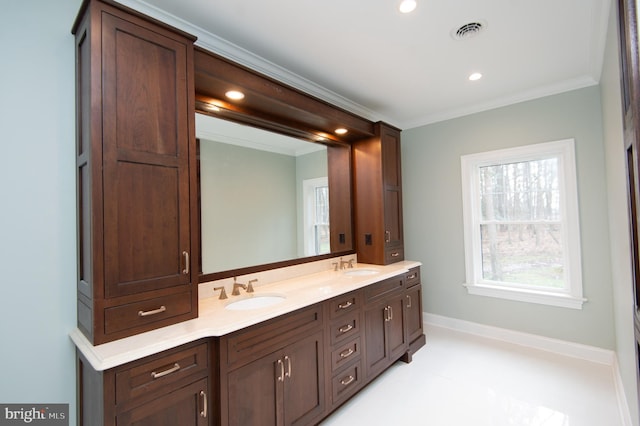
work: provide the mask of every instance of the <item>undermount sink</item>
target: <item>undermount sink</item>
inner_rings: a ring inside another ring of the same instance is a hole
[[[262,308],[274,305],[284,301],[286,297],[282,295],[252,295],[252,296],[235,301],[230,303],[225,306],[225,309],[232,310],[249,310]]]
[[[373,275],[379,273],[379,271],[375,269],[363,268],[360,268],[356,269],[348,270],[344,271],[344,275],[351,276],[362,276]]]

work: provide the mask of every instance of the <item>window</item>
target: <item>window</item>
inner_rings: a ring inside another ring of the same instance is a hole
[[[303,180],[304,206],[304,241],[305,255],[310,256],[324,254],[330,252],[329,213],[329,198],[328,177]]]
[[[579,223],[574,148],[574,141],[572,139],[461,156],[465,247],[466,287],[470,294],[489,296],[580,309],[584,301],[582,293]]]

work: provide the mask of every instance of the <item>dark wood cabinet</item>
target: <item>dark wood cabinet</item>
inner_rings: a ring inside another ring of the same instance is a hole
[[[420,268],[412,268],[409,272],[405,274],[405,283],[406,287],[405,296],[405,312],[406,316],[405,321],[407,329],[406,330],[407,340],[409,347],[402,359],[406,362],[411,362],[413,353],[414,353],[426,344],[426,338],[424,334],[423,315],[422,288],[420,274]]]
[[[329,320],[327,329],[329,345],[326,350],[327,380],[327,405],[330,412],[336,408],[365,385],[362,363],[363,345],[363,315],[364,309],[363,289],[339,296],[324,303]]]
[[[77,77],[77,136],[79,268],[78,299],[78,326],[93,344],[103,343],[197,316],[197,268],[198,248],[195,133],[194,128],[193,38],[159,23],[107,2],[91,0],[84,3],[73,30],[76,37]]]
[[[325,378],[324,355],[325,350],[322,305],[318,304],[228,335],[221,337],[221,424],[232,425],[301,425],[312,424],[321,418],[325,409]]]
[[[156,426],[165,425],[203,426],[209,424],[211,418],[216,418],[218,414],[212,412],[214,396],[210,393],[210,354],[208,340],[182,346],[101,372],[95,371],[86,361],[82,355],[78,356],[79,403],[80,408],[79,425],[93,425],[100,424],[105,426],[142,425]]]
[[[323,347],[322,332],[321,331],[297,341],[229,373],[228,378],[228,425],[281,425],[310,424],[311,420],[318,417],[324,407],[324,396],[321,392],[324,388],[321,384],[323,380],[322,355]]]
[[[394,362],[403,356],[408,348],[406,325],[404,276],[398,276],[371,285],[365,289],[365,311],[364,318],[365,346],[364,350],[365,358],[365,372],[368,379],[376,376]]]
[[[400,130],[380,122],[375,125],[375,137],[352,143],[355,197],[356,248],[359,262],[377,264],[388,264],[404,260],[402,201],[401,158],[400,145]]]
[[[620,30],[620,57],[622,106],[627,169],[627,185],[629,209],[631,252],[633,289],[635,347],[636,351],[636,380],[638,387],[638,395],[640,395],[640,207],[639,203],[640,197],[640,63],[639,48],[640,42],[638,22],[638,9],[637,2],[629,0],[618,0],[618,7]],[[640,398],[637,402],[640,407]]]
[[[117,426],[168,426],[185,425],[204,426],[209,424],[207,403],[208,387],[206,378],[199,381],[169,393],[117,416],[116,421]]]

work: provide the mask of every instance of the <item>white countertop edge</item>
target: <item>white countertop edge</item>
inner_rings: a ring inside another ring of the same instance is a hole
[[[357,269],[371,268],[379,270],[379,274],[360,276],[346,276],[341,272],[328,271],[290,279],[255,288],[257,293],[287,293],[287,298],[284,302],[269,307],[245,311],[232,311],[224,309],[224,305],[233,301],[233,296],[223,302],[214,297],[199,300],[199,314],[197,318],[96,346],[92,345],[78,328],[71,331],[70,337],[78,349],[96,371],[102,371],[203,338],[218,337],[332,298],[406,272],[412,268],[421,266],[421,262],[411,261],[403,261],[386,266],[380,265],[358,264]]]

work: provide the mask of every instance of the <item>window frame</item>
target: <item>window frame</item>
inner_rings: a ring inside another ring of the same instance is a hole
[[[317,220],[317,207],[315,194],[316,188],[328,187],[328,177],[324,177],[305,179],[302,181],[303,201],[303,232],[304,256],[315,256],[327,253],[319,253],[318,247],[317,230],[318,226],[329,226],[329,223],[322,223]]]
[[[581,309],[586,300],[583,295],[580,231],[576,167],[575,158],[575,142],[573,138],[556,141],[522,146],[465,155],[461,156],[465,262],[466,281],[464,285],[470,294],[577,309]],[[534,289],[525,285],[512,284],[484,279],[482,275],[482,255],[480,223],[481,219],[479,168],[487,166],[544,159],[552,157],[558,158],[558,171],[564,263],[563,267],[565,288],[560,290]]]

